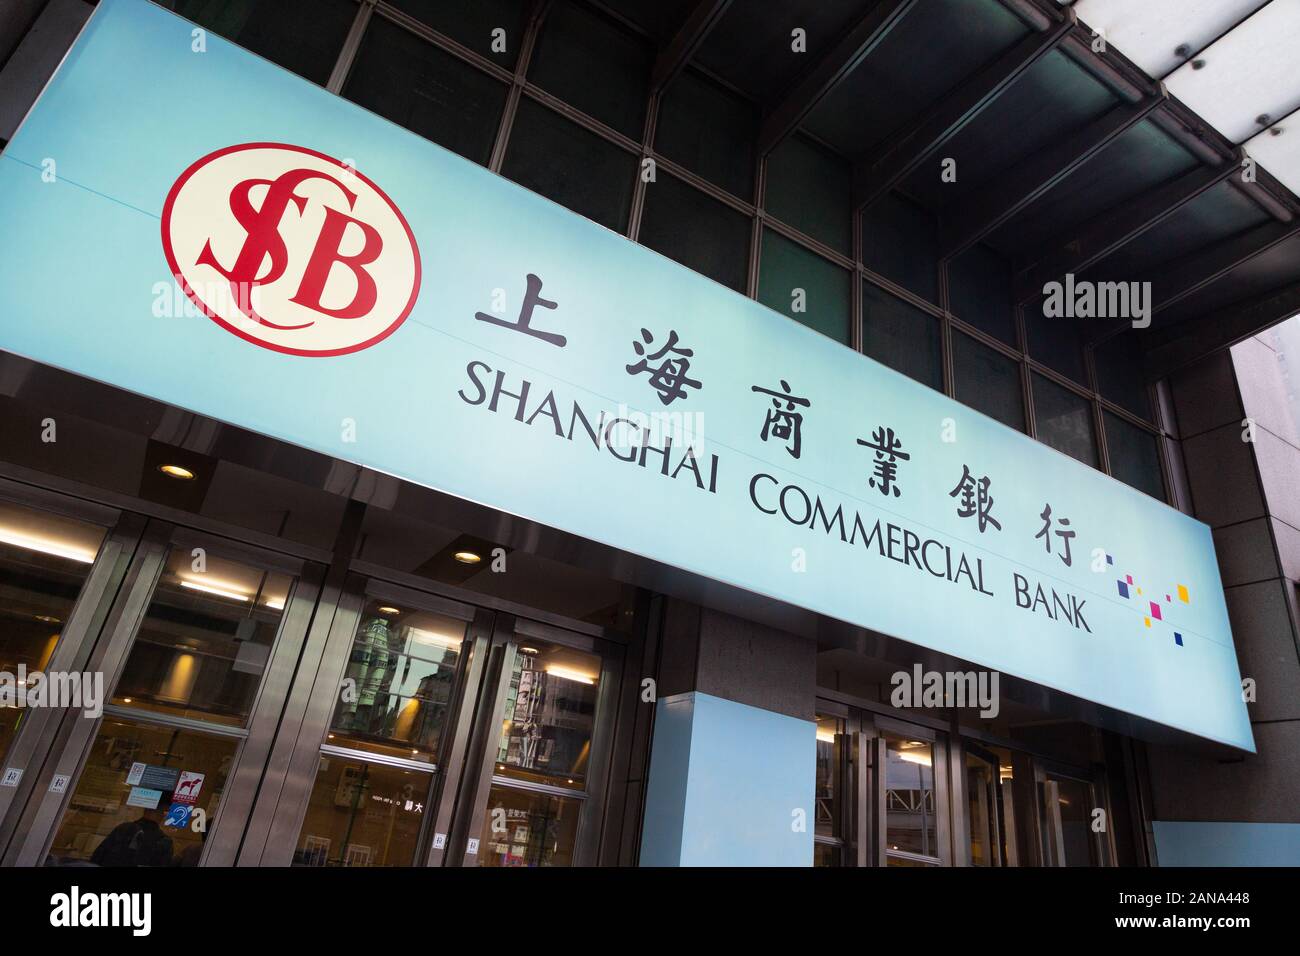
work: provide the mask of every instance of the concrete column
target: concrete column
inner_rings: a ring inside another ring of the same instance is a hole
[[[811,641],[684,602],[669,601],[666,607],[654,729],[642,829],[640,864],[646,866],[714,865],[718,866],[811,865],[815,763],[815,646]]]
[[[1248,705],[1258,754],[1237,759],[1216,759],[1170,747],[1149,747],[1157,855],[1162,863],[1239,864],[1283,861],[1264,852],[1284,852],[1290,865],[1300,863],[1300,629],[1297,625],[1296,590],[1300,575],[1300,432],[1296,431],[1276,350],[1268,333],[1210,357],[1172,377],[1170,384],[1195,515],[1212,527],[1242,677],[1255,679],[1257,699]],[[1254,422],[1254,442],[1243,441],[1247,417]],[[1257,839],[1251,825],[1272,825]]]

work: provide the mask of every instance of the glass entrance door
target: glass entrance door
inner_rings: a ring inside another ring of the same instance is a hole
[[[296,736],[282,728],[276,746],[288,767],[281,786],[263,786],[240,862],[300,866],[404,866],[421,865],[564,866],[596,862],[610,739],[610,721],[622,654],[618,647],[598,638],[382,581],[355,577],[349,580],[315,674],[302,673],[304,717]],[[296,689],[288,704],[294,713]]]
[[[1107,865],[1109,847],[1103,836],[1105,830],[1106,810],[1098,805],[1097,795],[1099,788],[1090,780],[1047,767],[1039,769],[1037,784],[1040,798],[1040,827],[1043,843],[1043,858],[1045,865],[1080,867]]]
[[[90,655],[88,669],[102,673],[109,695],[101,716],[65,721],[55,738],[53,774],[24,810],[23,833],[8,862],[24,865],[178,866],[232,863],[316,598],[320,569],[296,559],[155,521],[145,531],[118,598]]]
[[[501,621],[493,650],[494,668],[488,679],[490,709],[485,707],[475,750],[479,760],[478,772],[466,780],[464,812],[454,849],[462,865],[505,867],[565,866],[594,863],[599,828],[614,689],[619,655],[589,637],[518,619]]]
[[[1000,808],[1001,800],[1000,762],[996,755],[968,741],[963,741],[965,768],[966,830],[968,838],[969,866],[992,867],[1006,865],[1003,855],[1002,822]]]

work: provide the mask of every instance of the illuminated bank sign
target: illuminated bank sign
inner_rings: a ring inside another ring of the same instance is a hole
[[[0,199],[11,227],[0,234],[5,349],[746,589],[1241,748],[1253,747],[1210,531],[1202,524],[213,36],[197,53],[188,22],[140,0],[106,0],[0,160]]]

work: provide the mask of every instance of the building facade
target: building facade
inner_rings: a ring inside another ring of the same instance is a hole
[[[474,328],[582,349],[565,318],[575,299],[595,317],[637,312],[617,291],[664,289],[661,316],[711,315],[729,376],[756,399],[753,429],[793,471],[752,476],[747,500],[777,523],[817,529],[816,418],[799,388],[858,374],[891,397],[889,414],[993,435],[982,454],[1014,473],[979,488],[979,467],[933,478],[944,508],[994,534],[1035,478],[1064,476],[1046,491],[1095,502],[1093,536],[1170,563],[1208,561],[1210,589],[1124,575],[1124,548],[1070,548],[1069,512],[1034,503],[1052,569],[1091,561],[1109,596],[1086,603],[1017,572],[996,617],[968,615],[965,602],[993,595],[976,554],[900,529],[901,557],[867,511],[861,536],[890,560],[929,573],[948,591],[896,590],[876,568],[803,590],[822,552],[783,533],[757,539],[717,500],[718,456],[681,455],[682,443],[618,445],[585,407],[510,351],[476,353],[448,400],[523,426],[501,445],[435,410],[399,411],[378,455],[329,440],[285,433],[283,412],[348,388],[348,401],[425,397],[418,367],[391,353],[330,384],[301,376],[189,381],[161,360],[140,380],[96,343],[35,345],[57,299],[14,295],[0,352],[0,596],[4,672],[103,675],[103,707],[0,707],[0,860],[6,865],[554,866],[571,865],[1085,866],[1300,862],[1300,516],[1294,512],[1300,451],[1283,321],[1300,307],[1296,196],[1092,29],[1070,6],[1024,0],[895,0],[769,5],[717,2],[206,0],[21,0],[0,33],[0,163],[33,220],[53,213],[36,199],[46,156],[22,148],[56,126],[77,76],[149,70],[139,57],[179,36],[199,73],[172,72],[180,96],[228,81],[236,114],[258,96],[391,125],[392,133],[319,158],[365,176],[352,203],[386,199],[412,239],[415,291],[446,295],[473,325],[472,299],[429,283],[454,241],[425,234],[409,197],[388,198],[368,151],[380,143],[430,157],[428,191],[481,233],[538,249]],[[209,359],[253,334],[193,308],[179,218],[200,162],[157,197],[171,268],[140,314],[222,338]],[[543,486],[545,440],[581,448],[585,426],[603,466],[673,483],[673,495],[577,478],[561,502]],[[908,463],[879,417],[854,409],[863,501],[921,522],[875,462]],[[1205,684],[1182,682],[1180,606],[1222,608],[1232,631]],[[660,367],[670,320],[636,340],[624,373],[684,394],[692,383],[680,353]],[[1138,637],[1162,647],[1096,663],[1096,616],[1137,602]],[[1123,314],[1053,307],[1049,283],[1136,284]],[[49,292],[92,271],[79,253],[47,273],[34,255],[4,285]],[[586,295],[542,250],[586,244],[606,295]],[[196,160],[218,155],[198,109],[157,120]],[[371,248],[337,242],[314,295],[324,313],[332,265],[351,272],[359,299]],[[928,675],[969,675],[979,707],[920,692]],[[1042,678],[1008,647],[1070,639]],[[51,150],[53,184],[93,191],[74,155]],[[743,379],[754,354],[789,360],[790,381]],[[111,110],[89,109],[74,125],[116,150]],[[249,119],[244,143],[265,147],[303,134]],[[453,460],[475,483],[459,488],[413,474]],[[729,456],[728,406],[699,422]],[[753,541],[772,544],[789,580],[757,567]],[[357,345],[313,344],[322,356],[382,342],[406,316]],[[771,338],[750,338],[744,321],[762,305]],[[112,261],[123,233],[93,237]],[[493,193],[482,171],[519,187]]]

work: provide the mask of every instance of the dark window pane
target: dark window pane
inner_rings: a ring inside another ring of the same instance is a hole
[[[976,245],[952,262],[949,269],[951,310],[957,317],[1012,346],[1016,345],[1011,269],[1008,263],[992,250],[983,245]]]
[[[1094,353],[1094,361],[1098,390],[1102,396],[1146,420],[1152,420],[1151,405],[1142,360],[1142,351],[1137,340],[1137,333],[1130,331],[1114,337],[1098,346]]]
[[[451,696],[465,635],[465,622],[415,609],[397,607],[385,602],[373,602],[364,610],[355,636],[344,677],[355,690],[351,695],[340,695],[331,724],[330,743],[398,758],[435,762],[439,757],[442,732],[447,722]]]
[[[938,320],[870,283],[863,282],[863,351],[871,357],[937,390],[942,390],[942,371]]]
[[[1038,440],[1093,467],[1097,467],[1097,459],[1091,403],[1086,399],[1036,373],[1033,377],[1033,395],[1036,427]]]
[[[209,826],[215,819],[238,741],[230,737],[160,726],[105,716],[55,837],[46,863],[108,867],[191,867],[199,864],[206,834],[195,831],[191,821],[196,809],[202,811]]]
[[[525,25],[524,16],[525,0],[388,0],[394,7],[426,23],[439,32],[506,68],[513,68],[516,63]],[[492,32],[498,29],[505,31],[499,42]]]
[[[1160,500],[1167,500],[1161,472],[1157,437],[1109,412],[1103,412],[1108,452],[1112,476]]]
[[[318,84],[324,85],[332,72],[357,11],[357,5],[347,0],[176,0],[173,7],[180,15]]]
[[[750,102],[726,90],[691,69],[682,72],[667,90],[656,123],[655,146],[664,156],[682,165],[709,181],[746,200],[753,199],[754,149],[757,113]]]
[[[323,754],[319,759],[318,771],[293,859],[293,865],[347,867],[412,866],[432,778],[431,774]]]
[[[521,101],[511,131],[502,173],[524,186],[618,232],[626,231],[638,158],[525,96]]]
[[[643,244],[737,291],[745,289],[750,229],[750,218],[661,171],[656,182],[648,184],[639,239]]]
[[[771,230],[764,230],[758,297],[763,304],[845,344],[850,342],[851,273]],[[796,303],[801,304],[803,311],[795,311]]]
[[[372,18],[360,45],[355,62],[342,92],[345,97],[480,164],[488,162],[507,94],[507,86],[379,16]]]
[[[559,2],[547,14],[529,71],[530,81],[629,137],[640,140],[648,91],[648,79],[654,51],[647,42],[594,12],[570,2]]]
[[[189,548],[177,548],[170,553],[113,693],[113,704],[239,726],[247,723],[273,646],[293,580],[288,575],[266,572],[260,568],[207,554],[204,571],[195,571]]]
[[[1041,307],[1036,301],[1026,306],[1024,314],[1028,351],[1029,355],[1061,374],[1081,384],[1086,384],[1084,357],[1084,341],[1078,320],[1065,317],[1044,316]]]
[[[937,226],[932,214],[901,196],[890,194],[880,199],[864,212],[862,227],[862,262],[871,270],[932,302],[937,301]]]
[[[1020,379],[1019,363],[970,337],[954,330],[952,334],[953,361],[956,397],[964,403],[1017,430],[1024,431],[1024,413]]]
[[[841,865],[841,849],[839,845],[815,842],[813,866],[818,867],[837,867]]]
[[[88,577],[105,532],[102,528],[0,501],[0,672],[15,676],[22,666],[29,672],[46,670],[82,587]],[[0,757],[1,761],[24,718],[25,711],[11,702],[0,703]]]
[[[765,209],[777,218],[846,255],[851,255],[852,212],[851,207],[852,173],[850,165],[801,135],[787,136],[771,155],[767,163]]]

